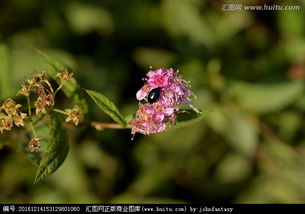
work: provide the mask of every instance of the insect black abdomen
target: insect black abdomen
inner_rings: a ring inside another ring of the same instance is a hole
[[[148,95],[148,102],[152,104],[152,103],[157,102],[159,97],[160,97],[161,89],[162,88],[156,88],[152,90],[151,90]]]

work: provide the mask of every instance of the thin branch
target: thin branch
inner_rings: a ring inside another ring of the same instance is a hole
[[[30,118],[31,116],[31,108],[30,99],[29,95],[26,95],[27,104],[28,108],[28,112]]]
[[[31,121],[29,124],[34,137],[35,138],[37,138],[37,135],[34,127]]]
[[[51,92],[54,93],[53,87],[52,86],[48,80],[47,79],[43,81],[48,85],[48,86]]]
[[[115,123],[106,123],[96,122],[92,121],[94,122],[88,122],[89,126],[94,127],[96,129],[100,131],[106,128],[113,129],[129,129],[132,127],[128,126],[125,127]]]
[[[62,82],[54,93],[54,97],[55,97],[58,91],[62,88],[63,84]]]
[[[58,109],[55,109],[54,107],[53,111],[66,115],[68,115],[68,113],[62,110]]]

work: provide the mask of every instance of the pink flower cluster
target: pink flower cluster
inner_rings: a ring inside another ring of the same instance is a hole
[[[151,70],[151,67],[150,70],[147,74],[147,78],[143,78],[146,82],[142,88],[137,92],[136,97],[139,101],[145,100],[146,103],[139,103],[139,108],[136,114],[136,118],[132,119],[130,123],[132,127],[132,133],[133,135],[138,132],[146,135],[147,134],[155,133],[163,131],[167,128],[166,123],[169,122],[172,124],[175,124],[177,113],[179,113],[179,104],[183,104],[191,108],[199,114],[199,110],[194,107],[190,104],[190,96],[193,95],[189,88],[189,83],[183,79],[181,75],[180,75],[171,68],[167,69],[161,68],[155,71]],[[158,99],[153,102],[149,102],[149,96],[151,91],[157,88],[161,89],[158,95]]]

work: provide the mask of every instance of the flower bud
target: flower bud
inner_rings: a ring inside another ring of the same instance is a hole
[[[57,74],[56,76],[58,77],[63,81],[67,81],[72,78],[73,74],[74,73],[69,73],[67,69],[64,69],[66,70],[62,72]]]
[[[20,126],[24,126],[24,122],[23,119],[28,115],[24,113],[20,113],[13,116],[13,118],[14,124],[19,127]]]
[[[13,124],[11,120],[10,120],[8,116],[0,116],[0,132],[3,133],[3,130],[11,130],[13,126]]]
[[[77,126],[81,117],[81,115],[82,115],[77,106],[76,106],[72,109],[65,109],[66,114],[67,112],[68,117],[66,118],[66,122],[72,121],[76,126]]]
[[[7,114],[12,116],[16,114],[17,114],[18,107],[19,109],[21,106],[20,104],[16,104],[15,101],[14,101],[10,98],[9,98],[5,100],[1,108],[4,109],[4,110]]]
[[[42,140],[38,138],[34,138],[30,140],[28,144],[28,149],[32,152],[33,152],[37,151],[40,147],[40,140]]]
[[[38,112],[46,113],[45,105],[46,105],[45,101],[40,97],[37,97],[39,98],[35,101],[34,105],[36,108],[36,114],[40,113]]]

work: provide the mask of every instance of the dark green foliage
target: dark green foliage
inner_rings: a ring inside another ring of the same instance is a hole
[[[107,97],[100,93],[95,91],[89,90],[85,90],[88,94],[100,108],[116,122],[122,126],[123,127],[124,127],[128,124],[127,123],[125,119],[113,102],[108,99]]]
[[[40,161],[39,166],[37,170],[35,179],[34,183],[36,183],[44,179],[50,175],[54,172],[62,165],[65,160],[69,150],[69,145],[67,136],[59,116],[55,113],[52,113],[50,116],[49,135],[47,149],[46,147],[46,152],[43,156],[42,160]]]

